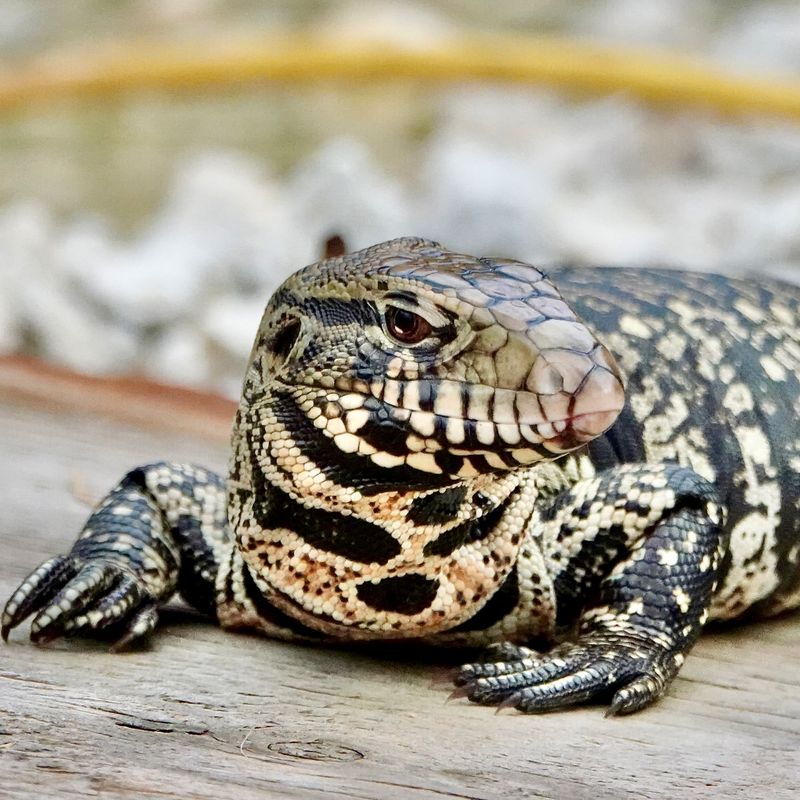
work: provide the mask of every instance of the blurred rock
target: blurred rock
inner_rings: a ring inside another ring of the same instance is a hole
[[[11,352],[21,348],[27,321],[22,304],[22,295],[26,284],[32,280],[38,283],[42,281],[42,264],[46,261],[52,230],[52,221],[45,207],[40,204],[19,202],[0,211],[0,303],[0,352]]]
[[[239,362],[235,368],[235,374],[241,378],[261,318],[263,314],[268,298],[242,298],[229,294],[212,300],[199,321],[200,329],[212,345],[222,350],[225,355]]]
[[[147,350],[147,354],[142,363],[143,370],[152,377],[167,383],[188,385],[197,388],[208,387],[215,379],[210,373],[207,349],[202,334],[191,324],[179,324],[170,328],[151,346]]]
[[[21,350],[23,343],[23,338],[14,296],[10,293],[3,292],[0,286],[0,354],[11,353]]]
[[[47,211],[41,205],[33,203],[19,203],[5,210],[0,217],[0,265],[0,286],[4,299],[5,324],[1,326],[3,346],[9,350],[16,349],[25,339],[32,343],[38,355],[81,371],[96,373],[123,371],[130,368],[138,349],[138,343],[134,334],[110,320],[99,317],[81,294],[70,285],[69,275],[59,268],[60,231]]]
[[[295,268],[318,259],[325,241],[333,234],[341,235],[351,251],[374,243],[412,232],[410,224],[409,201],[403,187],[379,167],[363,144],[349,139],[336,139],[324,146],[290,176],[287,188],[288,202],[298,241],[302,237],[304,244],[300,246]]]
[[[552,191],[547,175],[536,175],[525,162],[511,153],[475,140],[467,133],[449,131],[436,138],[422,167],[420,181],[422,193],[415,232],[446,243],[450,247],[464,251],[499,255],[510,254],[536,253],[542,251],[541,211]]]
[[[571,26],[578,34],[605,41],[624,42],[637,46],[651,46],[687,49],[696,47],[708,39],[708,30],[719,22],[714,3],[707,0],[670,0],[666,2],[647,0],[601,0],[580,6],[579,12],[571,15]]]
[[[321,34],[336,39],[360,39],[372,42],[387,42],[409,48],[425,48],[439,43],[444,39],[458,34],[458,26],[447,19],[445,15],[425,4],[395,0],[373,0],[369,3],[335,4],[334,10],[322,15],[314,26]]]
[[[0,51],[7,53],[22,42],[29,38],[35,37],[41,23],[41,17],[45,15],[43,9],[34,7],[28,0],[0,0]]]
[[[295,263],[290,255],[297,250],[280,187],[269,179],[254,162],[232,154],[212,153],[188,161],[179,171],[165,205],[142,235],[126,246],[121,246],[85,272],[85,289],[92,298],[130,323],[145,326],[167,324],[196,315],[201,299],[205,293],[217,288],[269,294],[291,270]]]
[[[46,359],[85,373],[119,373],[130,371],[141,346],[135,333],[108,320],[98,319],[83,299],[75,297],[62,280],[55,279],[28,284],[21,289],[19,299],[26,332],[35,343],[37,354]]]
[[[144,371],[161,380],[214,389],[236,397],[261,314],[270,294],[289,273],[317,259],[330,235],[341,235],[349,251],[404,234],[429,236],[454,249],[534,261],[676,266],[727,272],[769,274],[800,282],[800,139],[796,126],[764,120],[726,121],[697,113],[648,109],[620,98],[570,100],[552,92],[521,87],[468,87],[442,92],[435,129],[418,147],[413,171],[399,177],[384,170],[363,142],[339,138],[329,142],[279,181],[253,159],[229,153],[206,153],[189,158],[179,167],[163,206],[141,232],[127,239],[116,234],[107,221],[95,215],[61,222],[41,203],[15,203],[0,211],[0,353],[24,346],[35,354],[86,372]]]
[[[711,56],[743,72],[759,71],[768,74],[783,74],[788,76],[800,70],[800,5],[796,2],[759,2],[749,4],[743,3],[733,10],[733,17],[711,39],[709,50]]]

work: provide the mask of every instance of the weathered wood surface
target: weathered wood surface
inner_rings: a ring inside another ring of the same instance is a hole
[[[770,623],[706,635],[687,662],[668,697],[652,709],[629,718],[605,719],[598,707],[535,717],[474,706],[461,699],[447,703],[448,687],[436,681],[446,672],[441,660],[424,654],[402,656],[309,648],[223,632],[201,620],[174,612],[167,617],[149,649],[113,656],[95,643],[69,643],[36,648],[18,630],[0,651],[0,797],[247,798],[592,798],[795,798],[800,796],[800,619],[797,615]],[[161,428],[140,427],[68,405],[78,401],[58,392],[58,408],[31,401],[38,392],[4,391],[0,380],[0,489],[2,498],[0,588],[3,599],[34,564],[68,547],[87,511],[75,496],[101,494],[132,464],[160,457],[195,460],[224,469],[227,447],[212,424],[206,438],[170,431],[169,415],[160,416]]]

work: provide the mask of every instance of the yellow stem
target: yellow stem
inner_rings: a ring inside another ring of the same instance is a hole
[[[207,87],[256,82],[377,81],[400,79],[424,82],[487,81],[548,85],[570,91],[594,94],[625,93],[650,103],[700,106],[728,114],[753,113],[800,119],[800,80],[742,77],[687,57],[568,40],[495,36],[446,40],[433,47],[413,48],[387,43],[363,41],[335,41],[325,38],[276,38],[225,46],[131,44],[111,51],[53,56],[6,68],[0,75],[0,108],[19,107],[61,96],[111,96],[142,89],[194,91]]]

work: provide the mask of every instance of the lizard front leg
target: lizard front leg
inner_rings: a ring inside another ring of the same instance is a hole
[[[719,507],[713,487],[693,471],[674,465],[625,465],[579,482],[561,494],[543,514],[543,552],[554,584],[559,629],[578,628],[576,641],[564,641],[546,654],[507,644],[493,649],[483,663],[467,664],[460,671],[456,681],[471,700],[482,703],[508,705],[527,712],[545,711],[582,702],[612,698],[609,713],[629,713],[648,705],[664,693],[698,636],[706,619],[726,541],[722,530]]]
[[[2,635],[5,640],[11,630],[35,612],[29,635],[34,642],[45,642],[63,635],[89,635],[108,629],[118,636],[117,648],[149,634],[157,624],[159,605],[178,591],[193,606],[206,614],[215,614],[215,583],[219,565],[232,544],[227,524],[224,480],[212,472],[195,466],[162,462],[136,468],[127,474],[95,508],[70,552],[47,561],[29,575],[7,602],[2,617]]]

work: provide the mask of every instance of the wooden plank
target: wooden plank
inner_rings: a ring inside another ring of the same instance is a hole
[[[95,643],[62,643],[39,649],[29,644],[23,631],[14,632],[8,646],[0,648],[0,797],[227,798],[560,798],[602,800],[606,798],[797,798],[800,787],[800,627],[797,616],[705,635],[667,697],[653,708],[629,718],[605,719],[598,707],[534,717],[446,700],[450,688],[437,680],[447,675],[455,656],[411,651],[403,645],[378,651],[311,648],[224,632],[199,619],[175,612],[169,614],[149,649],[114,656]],[[160,457],[195,460],[223,470],[227,456],[225,443],[114,421],[81,408],[55,410],[7,397],[0,404],[0,480],[3,502],[0,592],[4,598],[35,563],[68,548],[86,512],[73,491],[98,497],[131,465]]]
[[[162,384],[140,375],[100,376],[82,374],[24,355],[0,356],[0,400],[31,403],[50,408],[88,411],[95,414],[131,422],[139,426],[185,432],[204,438],[227,440],[236,406],[235,402],[217,394]]]

